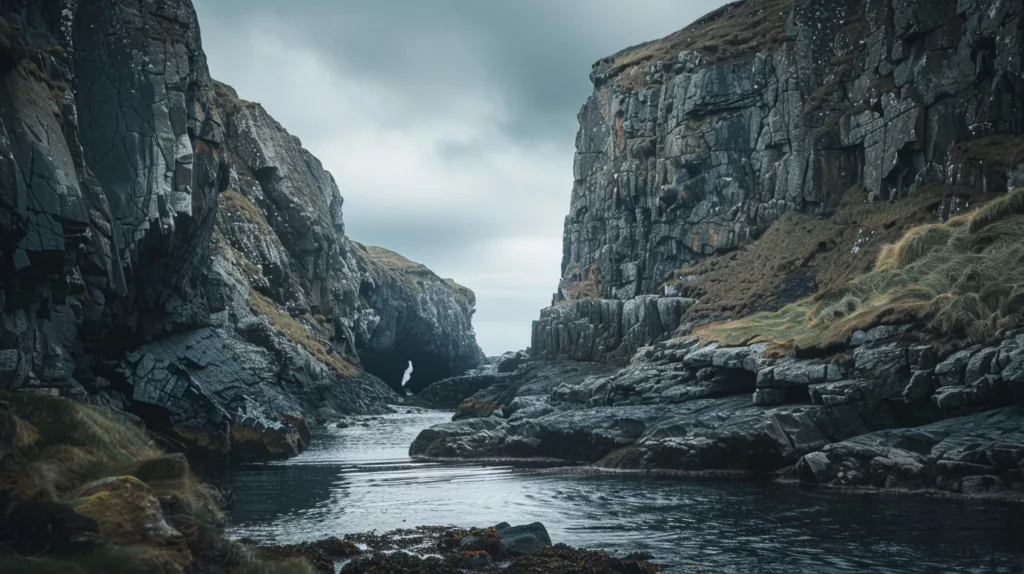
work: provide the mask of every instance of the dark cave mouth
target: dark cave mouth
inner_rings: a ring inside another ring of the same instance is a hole
[[[393,349],[385,352],[377,352],[369,350],[360,351],[360,358],[366,371],[382,380],[393,390],[403,396],[409,393],[417,394],[434,382],[462,374],[450,361],[420,348],[396,344]]]

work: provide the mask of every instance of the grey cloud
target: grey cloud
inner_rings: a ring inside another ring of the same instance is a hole
[[[723,0],[680,1],[676,0],[530,0],[505,1],[471,0],[312,0],[285,2],[278,0],[198,0],[200,14],[205,27],[258,27],[325,55],[343,78],[389,86],[405,96],[406,110],[395,110],[396,122],[409,113],[428,113],[467,92],[502,100],[508,112],[504,125],[506,134],[529,141],[554,138],[570,142],[576,114],[588,94],[590,65],[596,60],[628,46],[669,34],[721,4]]]
[[[475,323],[479,340],[489,355],[529,345],[530,322],[549,301],[558,281],[562,219],[568,209],[576,115],[592,89],[588,77],[592,62],[626,47],[669,34],[727,1],[713,0],[195,0],[212,75],[235,86],[243,98],[259,102],[333,171],[345,198],[347,231],[355,240],[392,249],[474,289],[479,294]],[[413,177],[392,177],[402,164],[426,171]],[[416,162],[400,163],[401,154],[414,154]],[[406,145],[400,150],[388,149],[395,140]]]

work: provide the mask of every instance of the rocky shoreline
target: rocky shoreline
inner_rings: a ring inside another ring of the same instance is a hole
[[[335,562],[342,562],[341,574],[365,574],[385,572],[407,572],[411,574],[453,574],[465,572],[524,574],[538,572],[556,572],[568,574],[647,574],[661,571],[661,567],[648,554],[633,554],[619,558],[600,551],[579,549],[562,544],[553,544],[544,526],[539,523],[517,526],[502,523],[492,527],[467,529],[424,526],[380,534],[374,533],[347,535],[342,539],[335,538],[314,542],[286,545],[257,545],[257,552],[264,556],[278,558],[304,558],[312,564],[318,573],[332,574],[335,570]]]
[[[515,393],[501,395],[484,388],[468,401],[496,401],[498,407],[487,416],[465,418],[424,430],[409,448],[413,457],[460,459],[555,458],[600,469],[706,473],[767,474],[798,479],[802,484],[910,490],[933,490],[958,494],[1024,493],[1024,430],[1024,407],[1013,404],[1024,399],[1024,332],[1008,332],[997,345],[975,346],[941,357],[934,346],[903,341],[907,329],[889,326],[855,333],[849,362],[768,357],[765,344],[742,347],[703,346],[695,339],[667,342],[639,351],[629,366],[610,375],[591,375],[570,382],[543,360],[528,363],[515,372],[527,382]]]

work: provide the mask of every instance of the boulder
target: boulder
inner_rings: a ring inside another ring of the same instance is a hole
[[[168,525],[164,518],[159,501],[151,488],[137,478],[129,476],[121,476],[102,479],[87,484],[78,489],[71,504],[75,512],[96,522],[102,539],[111,544],[124,545],[139,544],[172,545],[183,537],[181,533]]]
[[[502,417],[501,404],[485,402],[473,399],[469,399],[459,404],[454,415],[452,420],[457,420],[495,416]]]
[[[517,526],[511,526],[506,523],[502,523],[494,527],[501,541],[510,556],[522,556],[539,552],[552,545],[551,539],[544,525],[538,521],[530,524]]]

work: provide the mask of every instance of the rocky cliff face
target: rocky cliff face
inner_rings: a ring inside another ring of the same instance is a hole
[[[386,249],[355,244],[355,256],[363,277],[359,293],[370,310],[359,333],[360,355],[367,370],[376,374],[397,390],[401,388],[403,376],[409,362],[413,363],[413,371],[404,388],[417,393],[433,382],[461,374],[480,365],[485,358],[476,341],[471,322],[475,304],[475,293],[451,279],[442,279],[424,266]]]
[[[342,412],[380,412],[397,397],[382,381],[362,368],[360,355],[369,352],[377,361],[401,342],[407,343],[393,358],[438,363],[437,379],[476,365],[480,354],[470,324],[473,297],[462,288],[432,286],[429,302],[401,290],[374,298],[376,274],[366,269],[344,232],[341,193],[319,161],[258,105],[241,100],[233,90],[210,79],[190,1],[114,0],[57,2],[12,1],[0,6],[0,303],[0,390],[37,389],[126,409],[142,416],[148,425],[190,445],[245,454],[290,455],[307,440],[304,418],[326,419]],[[373,371],[388,376],[392,365],[371,362]]]
[[[848,194],[863,194],[872,202],[900,201],[943,185],[949,193],[967,188],[987,192],[1006,191],[1008,181],[1022,176],[1016,168],[1024,130],[1021,3],[1003,0],[746,0],[728,5],[683,30],[661,40],[634,47],[595,63],[591,76],[596,89],[581,110],[570,212],[565,221],[562,279],[553,305],[535,326],[532,349],[540,356],[595,360],[628,358],[636,348],[680,327],[679,313],[662,313],[658,320],[625,317],[631,307],[674,308],[688,304],[679,300],[639,303],[638,296],[695,295],[712,300],[716,294],[687,283],[698,278],[689,268],[753,242],[788,212],[830,217]],[[801,272],[778,280],[799,286],[800,295],[814,292],[816,277]],[[820,251],[850,252],[871,238],[854,234]],[[640,322],[644,336],[626,336]]]
[[[468,397],[458,411],[470,417],[425,430],[409,452],[426,457],[554,457],[615,469],[777,474],[811,484],[934,490],[971,494],[1024,492],[1024,435],[1020,432],[1024,386],[1024,312],[1017,302],[1015,264],[1024,236],[1024,188],[1024,152],[1024,69],[1024,4],[997,0],[749,0],[727,6],[679,33],[598,62],[594,69],[595,93],[581,111],[571,215],[566,220],[563,279],[553,304],[534,325],[531,362],[503,378],[453,378],[425,396]],[[621,361],[622,369],[571,378],[548,368]]]

